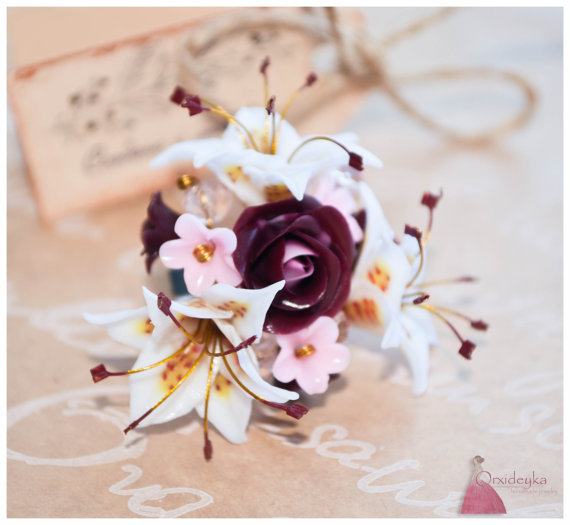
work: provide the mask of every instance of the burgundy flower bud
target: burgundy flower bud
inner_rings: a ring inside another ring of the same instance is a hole
[[[163,203],[160,191],[152,195],[147,211],[147,218],[143,224],[142,229],[142,240],[144,248],[142,254],[146,256],[145,262],[147,272],[150,273],[151,267],[157,257],[161,245],[166,241],[178,238],[174,230],[174,226],[179,215]]]
[[[245,288],[258,289],[282,280],[286,281],[284,288],[278,293],[267,313],[264,327],[267,332],[283,334],[295,332],[309,325],[321,316],[333,316],[340,311],[349,294],[351,277],[350,271],[354,256],[354,246],[347,222],[339,211],[330,206],[323,206],[314,198],[306,196],[301,202],[292,198],[248,208],[243,212],[233,228],[237,238],[237,247],[233,256],[236,267],[243,277]]]

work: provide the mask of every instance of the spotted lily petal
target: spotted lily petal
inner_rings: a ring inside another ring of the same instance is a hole
[[[267,287],[258,289],[246,289],[236,288],[226,284],[218,284],[211,287],[203,294],[202,298],[211,308],[228,313],[232,318],[231,323],[242,341],[255,335],[257,343],[261,336],[266,314],[275,296],[285,285],[285,281],[280,281]]]
[[[131,394],[130,415],[133,420],[139,418],[150,409],[178,383],[193,366],[200,355],[199,347],[193,346],[186,352],[164,364],[141,373],[130,375]],[[206,388],[209,366],[209,360],[202,358],[188,376],[174,392],[159,406],[148,415],[139,425],[143,426],[167,422],[189,413],[204,399]],[[172,342],[162,341],[158,344],[149,345],[140,355],[133,368],[139,369],[153,364],[168,357],[184,344],[185,338],[181,337],[177,345]],[[215,373],[219,364],[215,363]]]
[[[213,380],[208,406],[208,421],[213,424],[224,437],[232,443],[238,444],[247,442],[246,430],[251,413],[252,402],[252,398],[243,392],[241,388],[237,386],[222,363],[219,372]],[[204,405],[200,405],[196,407],[197,414],[203,418],[205,414]]]
[[[120,311],[112,313],[96,314],[84,313],[83,316],[87,322],[104,327],[107,331],[112,339],[118,342],[140,349],[144,348],[150,339],[154,326],[151,322],[146,307],[136,309]]]

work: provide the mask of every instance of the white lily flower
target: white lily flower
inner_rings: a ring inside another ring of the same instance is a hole
[[[204,420],[205,444],[204,452],[207,459],[211,457],[211,444],[207,436],[208,420],[232,443],[247,442],[246,429],[250,418],[252,397],[273,407],[281,408],[294,417],[301,417],[307,410],[300,405],[285,406],[281,404],[298,398],[298,394],[269,384],[260,377],[256,355],[250,346],[260,339],[267,310],[276,294],[285,285],[283,281],[262,289],[252,290],[239,289],[225,284],[217,284],[206,290],[201,298],[190,296],[172,301],[162,294],[156,295],[143,287],[146,306],[140,309],[101,315],[85,314],[86,321],[105,327],[112,339],[140,348],[141,352],[132,370],[124,372],[108,372],[103,364],[93,368],[92,373],[95,383],[111,375],[129,375],[131,387],[131,417],[133,421],[125,431],[141,426],[167,422],[196,410]]]
[[[413,304],[413,300],[419,294],[406,286],[413,276],[414,265],[410,263],[401,246],[392,241],[385,240],[376,245],[376,250],[372,252],[366,247],[368,257],[359,261],[359,271],[353,279],[350,296],[345,307],[345,313],[351,321],[382,335],[381,349],[399,348],[407,358],[412,374],[414,395],[421,395],[426,391],[429,368],[429,347],[438,343],[437,338],[428,312]]]
[[[443,314],[449,314],[458,316],[470,322],[472,329],[485,330],[488,326],[482,321],[475,321],[453,310],[427,303],[430,296],[422,290],[431,286],[456,282],[467,282],[473,279],[466,277],[450,280],[426,282],[424,278],[425,260],[425,246],[431,230],[432,212],[440,197],[426,193],[421,202],[430,209],[429,227],[423,240],[421,231],[408,226],[402,240],[397,243],[377,201],[368,187],[361,183],[361,196],[366,208],[366,228],[359,258],[353,274],[351,293],[344,309],[348,318],[356,324],[382,335],[381,349],[399,348],[406,356],[412,374],[414,395],[422,395],[427,390],[429,367],[429,349],[439,342],[432,321],[432,315],[445,322],[461,342],[460,354],[468,360],[475,346],[471,341],[464,339]]]
[[[349,133],[337,135],[300,137],[293,127],[276,112],[268,113],[266,109],[259,107],[244,107],[239,110],[234,117],[226,116],[231,121],[220,139],[191,140],[175,144],[158,155],[151,163],[151,167],[161,167],[176,161],[192,161],[196,168],[207,166],[245,205],[255,205],[292,196],[300,201],[303,197],[309,179],[326,169],[346,167],[354,162],[380,168],[383,164],[376,156],[356,144],[356,135]]]

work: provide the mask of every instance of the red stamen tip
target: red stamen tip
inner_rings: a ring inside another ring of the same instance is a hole
[[[436,206],[443,195],[443,191],[441,190],[440,189],[440,194],[438,195],[433,194],[429,192],[425,192],[422,197],[421,204],[426,206],[431,210],[433,210]]]
[[[476,282],[478,279],[476,277],[472,276],[462,276],[457,279],[457,281],[462,282]]]
[[[204,455],[204,456],[207,461],[211,460],[213,453],[213,448],[212,444],[207,435],[204,436],[205,442],[203,449]]]
[[[418,297],[413,300],[413,304],[417,305],[421,304],[426,301],[430,297],[429,294],[425,294],[423,295]]]
[[[275,96],[271,96],[265,108],[267,112],[268,116],[269,115],[274,112],[274,110]]]
[[[488,328],[488,324],[486,323],[482,320],[471,321],[471,327],[477,330],[479,330],[486,331]]]
[[[362,157],[358,154],[353,152],[349,152],[349,166],[359,171],[361,171],[364,169],[363,165],[363,161]]]
[[[170,313],[171,300],[162,292],[160,292],[157,297],[157,305],[160,310],[166,315],[169,316],[171,312]]]
[[[140,421],[141,420],[136,420],[129,424],[123,431],[123,432],[125,435],[131,430],[132,430],[137,427]]]
[[[267,73],[267,69],[270,64],[270,60],[269,56],[266,56],[263,61],[260,67],[260,73],[264,75],[264,77]]]
[[[189,94],[183,87],[179,86],[177,86],[173,92],[170,97],[170,100],[174,103],[178,105],[181,105],[184,100]]]
[[[286,411],[287,415],[288,415],[295,418],[296,419],[300,419],[307,413],[309,409],[306,407],[298,403],[294,404],[286,407]]]
[[[468,340],[464,340],[460,348],[458,353],[464,357],[466,359],[471,359],[471,356],[476,346],[475,344]]]
[[[419,243],[421,240],[422,234],[421,230],[415,227],[406,224],[404,233],[413,236]]]
[[[90,370],[94,384],[110,376],[111,375],[107,370],[104,364],[100,364]]]
[[[204,111],[209,111],[209,108],[202,105],[200,97],[197,95],[187,95],[181,104],[180,103],[181,107],[188,108],[190,116],[196,115]]]
[[[305,87],[309,87],[315,83],[318,78],[316,74],[313,72],[311,72],[307,77],[306,81],[305,82]]]
[[[291,405],[287,405],[279,403],[272,402],[267,400],[260,400],[266,405],[275,408],[283,410],[290,416],[299,419],[302,417],[308,412],[308,408],[298,403]]]

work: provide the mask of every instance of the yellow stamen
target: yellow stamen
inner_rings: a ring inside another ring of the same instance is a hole
[[[300,358],[304,358],[309,356],[315,353],[316,351],[315,347],[311,344],[307,344],[302,346],[295,349],[294,354],[295,352],[295,357]]]
[[[186,350],[193,343],[190,341],[174,353],[158,362],[138,369],[134,369],[126,371],[121,373],[122,374],[126,373],[128,375],[148,370],[156,367],[163,364],[176,357]]]
[[[228,371],[234,380],[247,394],[261,402],[267,401],[253,392],[244,385],[238,378],[234,372],[231,368],[225,355],[221,356]]]
[[[235,127],[246,148],[252,148],[259,152],[256,143],[247,127],[244,125],[226,110],[222,107],[211,102],[205,99],[201,98],[201,102],[205,105],[208,106],[211,112],[224,118]]]
[[[210,362],[208,375],[206,389],[206,394],[204,404],[204,411],[203,424],[204,434],[207,435],[208,429],[208,412],[211,384],[212,375],[214,362],[214,357],[210,357]]]
[[[269,145],[269,141],[270,119],[270,114],[266,114],[265,118],[265,122],[263,140],[263,153],[270,153]]]
[[[272,142],[271,153],[275,154],[282,124],[285,119],[289,109],[299,94],[302,88],[298,88],[298,89],[294,91],[287,101],[281,113],[281,118]]]
[[[201,263],[205,263],[211,260],[215,251],[215,246],[207,244],[200,244],[194,249],[193,254],[197,261]]]
[[[309,143],[318,140],[322,140],[330,142],[338,146],[343,149],[350,155],[350,151],[346,147],[337,141],[329,137],[325,136],[316,136],[308,139],[302,142],[297,147],[290,155],[287,161],[289,163],[298,151],[303,147]],[[283,116],[280,122],[280,126],[283,119]],[[278,132],[279,134],[279,127]]]
[[[421,283],[421,287],[436,286],[442,285],[457,284],[463,282],[472,282],[476,280],[473,278],[457,278],[455,279],[448,279],[434,280],[426,282]]]
[[[421,271],[423,266],[424,260],[424,254],[423,247],[421,241],[418,240],[419,250],[420,261],[417,270],[414,275],[406,285],[406,288],[408,288],[413,284],[420,274]],[[416,257],[417,259],[417,254]]]

